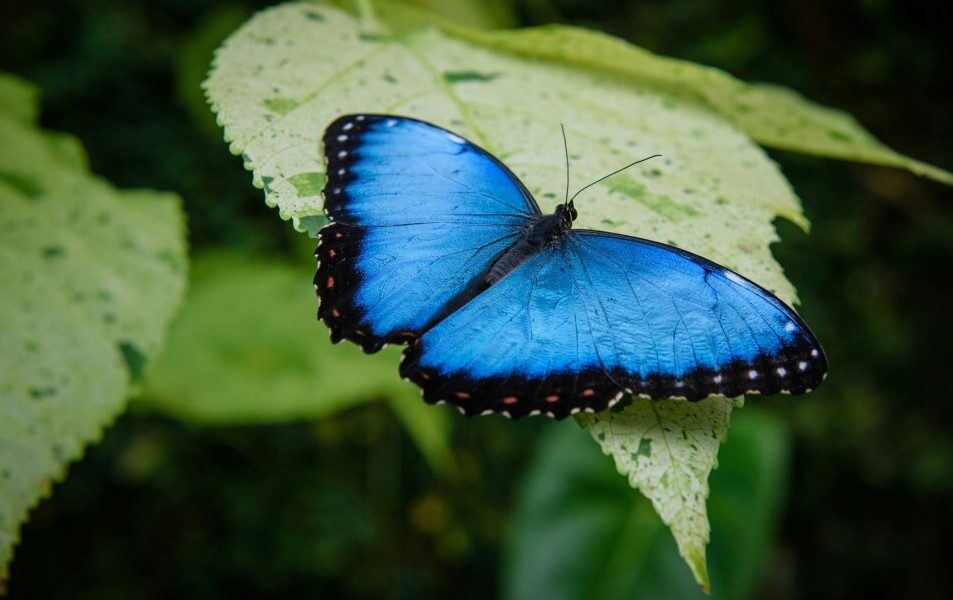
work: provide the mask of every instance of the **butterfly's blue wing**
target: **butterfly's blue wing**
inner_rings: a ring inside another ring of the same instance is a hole
[[[367,351],[376,351],[385,343],[413,340],[427,325],[465,299],[493,260],[512,244],[529,221],[540,213],[530,194],[503,164],[475,145],[446,130],[416,119],[382,115],[347,115],[331,123],[324,136],[327,170],[324,207],[330,222],[321,232],[316,256],[320,260],[314,284],[321,301],[318,315],[330,328],[333,340],[351,339]]]
[[[595,231],[570,231],[434,327],[407,349],[401,372],[424,388],[427,401],[449,401],[468,413],[504,412],[514,417],[543,412],[561,418],[578,410],[604,410],[625,391],[654,398],[675,396],[696,400],[715,394],[733,396],[748,392],[806,392],[820,384],[826,372],[826,359],[815,337],[793,310],[758,285],[706,259],[663,244]]]

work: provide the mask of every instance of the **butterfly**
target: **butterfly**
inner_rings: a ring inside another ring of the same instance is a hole
[[[320,230],[314,286],[320,301],[318,317],[329,327],[333,342],[348,339],[370,354],[389,344],[405,344],[399,374],[420,386],[427,403],[451,403],[467,415],[501,413],[512,418],[544,414],[559,419],[581,411],[597,412],[613,406],[626,393],[657,399],[673,397],[696,401],[711,395],[736,396],[745,393],[807,393],[826,377],[827,361],[820,344],[799,316],[773,294],[742,276],[700,256],[666,244],[608,232],[572,228],[578,212],[569,199],[545,216],[528,190],[502,162],[473,143],[448,130],[420,120],[392,115],[342,115],[327,128],[323,140],[328,169],[324,195],[328,224]]]

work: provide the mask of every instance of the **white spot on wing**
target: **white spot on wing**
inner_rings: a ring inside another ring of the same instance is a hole
[[[446,135],[447,139],[448,139],[455,143],[460,144],[465,144],[466,140],[458,135],[448,132]]]

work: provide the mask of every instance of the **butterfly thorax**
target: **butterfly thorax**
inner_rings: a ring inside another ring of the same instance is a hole
[[[526,227],[521,238],[503,252],[492,264],[483,279],[485,285],[492,285],[511,272],[546,246],[556,240],[570,230],[575,214],[575,210],[561,204],[554,213],[539,218]]]

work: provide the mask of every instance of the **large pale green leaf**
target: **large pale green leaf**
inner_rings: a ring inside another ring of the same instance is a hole
[[[674,543],[648,501],[634,497],[611,463],[580,432],[561,426],[546,435],[520,489],[507,541],[503,584],[507,598],[545,598],[553,600],[585,597],[597,600],[602,598],[681,599],[705,597],[688,579]],[[738,412],[721,453],[720,467],[711,476],[712,574],[714,598],[738,599],[752,597],[768,560],[786,486],[789,438],[781,421],[755,408]],[[658,442],[644,442],[635,453],[642,458],[665,449]]]
[[[395,29],[373,16],[374,7],[388,10],[392,5],[363,2],[360,17],[327,6],[305,3],[283,5],[258,14],[225,42],[218,52],[205,88],[233,152],[241,154],[270,205],[312,235],[320,225],[324,168],[320,138],[325,126],[344,112],[382,112],[414,115],[453,129],[499,156],[519,175],[547,211],[563,196],[564,166],[559,124],[566,125],[573,162],[574,187],[636,158],[659,152],[665,156],[607,180],[576,201],[581,213],[578,225],[643,236],[693,250],[743,273],[792,303],[795,293],[768,248],[778,238],[771,221],[780,215],[806,227],[798,200],[774,164],[752,140],[697,95],[651,85],[601,69],[528,58],[518,53],[498,51],[433,29],[415,30],[405,18]],[[713,399],[699,406],[674,402],[659,408],[664,418],[640,402],[585,422],[634,483],[659,507],[700,583],[705,584],[704,546],[709,536],[706,511],[707,477],[728,424],[729,400]],[[642,438],[668,442],[671,451],[652,454],[644,465],[623,460]],[[660,474],[652,478],[628,472],[637,466]]]
[[[0,105],[12,105],[15,119],[0,115],[0,272],[4,284],[0,307],[0,480],[0,576],[4,577],[20,525],[30,509],[63,474],[68,463],[80,456],[85,445],[95,440],[123,406],[129,388],[161,346],[166,327],[183,293],[186,270],[184,220],[176,196],[145,191],[120,192],[86,172],[83,151],[73,139],[41,132],[31,122],[36,109],[21,102],[34,103],[33,94],[6,95],[4,83],[0,82]]]
[[[369,357],[351,344],[332,345],[326,331],[316,322],[315,295],[306,270],[233,253],[204,255],[194,259],[189,297],[170,333],[166,350],[150,372],[145,394],[136,401],[139,408],[161,411],[187,420],[207,424],[255,423],[319,418],[371,400],[387,399],[401,418],[422,403],[418,389],[395,376],[399,355],[394,348]],[[408,429],[430,462],[439,469],[447,467],[449,456],[447,415],[436,411],[414,417]]]

